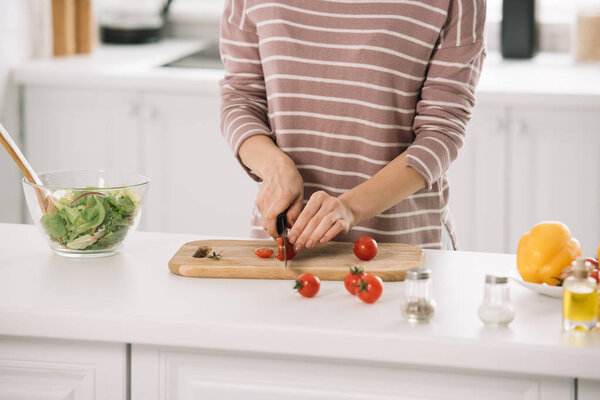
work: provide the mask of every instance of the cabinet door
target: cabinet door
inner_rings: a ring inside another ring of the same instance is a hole
[[[117,400],[126,398],[126,353],[124,344],[115,344],[42,339],[23,338],[0,336],[0,400]]]
[[[577,379],[577,400],[597,400],[600,395],[600,380],[595,380]]]
[[[455,220],[460,250],[495,252],[506,252],[506,220],[505,216],[506,168],[505,154],[507,147],[508,137],[505,130],[506,112],[504,108],[489,106],[479,106],[474,109],[472,120],[469,124],[465,143],[457,158],[448,171],[448,176],[450,187],[450,210]]]
[[[140,171],[137,105],[138,100],[133,92],[123,91],[99,90],[28,86],[24,90],[24,151],[34,169],[39,172],[66,169],[117,169],[136,172]],[[140,229],[145,226],[145,217],[142,213]]]
[[[137,172],[140,168],[138,157],[139,145],[136,102],[136,95],[132,92],[120,91],[38,87],[25,87],[24,108],[25,145],[26,153],[34,169],[41,171],[64,169],[120,169]]]
[[[249,233],[251,211],[258,186],[245,174],[227,146],[220,132],[219,123],[219,97],[216,91],[202,95],[145,94],[142,108],[146,110],[142,125],[145,171],[152,181],[146,211],[149,230],[172,232],[247,237]]]
[[[303,359],[296,356],[286,358],[282,356],[238,355],[227,353],[204,353],[191,350],[132,345],[132,370],[131,387],[133,400],[190,400],[195,399],[244,400],[356,400],[449,399],[524,400],[540,399],[549,400],[563,400],[574,399],[574,383],[572,379],[554,377],[550,378],[459,371],[396,365],[381,365],[352,361]]]
[[[597,112],[593,110],[520,108],[511,111],[511,146],[509,150],[510,166],[509,208],[510,222],[509,242],[511,252],[515,252],[521,235],[538,222],[551,220],[563,222],[569,227],[573,235],[580,241],[584,255],[593,255],[600,241],[600,209],[599,205],[600,193],[600,119]]]

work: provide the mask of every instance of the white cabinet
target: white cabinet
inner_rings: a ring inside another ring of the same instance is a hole
[[[206,94],[175,94],[118,90],[100,90],[29,86],[24,89],[24,108],[26,152],[34,168],[40,171],[62,169],[121,169],[141,172],[150,177],[151,183],[140,225],[140,230],[246,237],[249,233],[251,210],[257,190],[257,184],[247,177],[220,135],[217,84],[214,88]]]
[[[34,168],[39,171],[45,171],[63,169],[122,169],[130,171],[137,171],[141,166],[138,159],[140,140],[136,112],[137,94],[127,91],[93,90],[30,86],[24,89],[24,112],[25,146],[26,154]]]
[[[505,131],[506,113],[505,108],[479,106],[474,110],[473,117],[468,127],[466,141],[457,158],[448,171],[448,178],[450,186],[450,209],[455,221],[460,250],[495,252],[504,252],[506,248],[506,235],[507,227],[506,212],[507,172],[506,157],[508,138]]]
[[[152,230],[179,233],[192,233],[216,236],[223,235],[242,237],[248,236],[250,227],[250,217],[258,185],[246,175],[228,147],[220,132],[219,121],[218,94],[202,95],[185,95],[145,93],[142,107],[147,110],[146,115],[141,121],[143,144],[143,171],[153,180],[147,206],[147,221]]]
[[[450,207],[454,216],[461,250],[515,253],[520,237],[539,221],[560,221],[566,224],[581,244],[585,255],[593,255],[600,241],[600,155],[600,121],[597,110],[558,108],[516,108],[485,105],[476,108],[468,130],[467,140],[457,159],[448,172],[451,190]]]
[[[287,358],[272,356],[209,352],[138,345],[132,345],[132,372],[131,391],[133,400],[181,400],[204,399],[234,400],[242,398],[249,400],[377,400],[420,399],[474,399],[507,400],[526,399],[561,400],[574,399],[574,380],[564,378],[555,378],[430,369],[410,366],[353,362],[338,360]]]
[[[550,220],[561,221],[569,227],[573,235],[580,241],[584,255],[593,256],[600,241],[600,119],[597,110],[534,108],[516,108],[511,111],[510,147],[509,156],[510,176],[509,205],[508,212],[510,229],[508,251],[515,253],[520,236],[538,222]]]
[[[95,343],[46,339],[37,339],[0,336],[0,400],[126,400],[126,352],[124,344]]]
[[[600,396],[600,380],[578,379],[577,382],[577,400],[597,400]]]

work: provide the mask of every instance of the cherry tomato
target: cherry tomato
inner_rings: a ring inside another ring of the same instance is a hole
[[[354,243],[353,249],[356,256],[360,259],[364,261],[370,260],[376,256],[377,252],[377,242],[370,237],[365,236],[357,239]]]
[[[310,298],[315,296],[318,292],[320,288],[320,282],[319,278],[310,273],[306,273],[299,275],[295,282],[294,289],[298,290],[299,294],[305,297]]]
[[[378,276],[367,274],[365,278],[360,278],[359,288],[358,289],[357,296],[364,302],[369,303],[373,303],[377,301],[381,296],[383,291],[383,284],[382,280]]]
[[[599,268],[593,268],[590,274],[590,277],[595,279],[597,283],[600,283],[599,274]]]
[[[263,258],[267,258],[271,257],[274,253],[274,250],[267,248],[257,248],[259,249],[255,249],[254,252],[257,256]]]
[[[283,261],[285,260],[284,251],[283,239],[280,237],[277,238],[277,243],[278,247],[276,256],[278,260]],[[293,249],[293,247],[286,238],[287,258],[287,260],[290,260],[294,258],[296,254]]]
[[[346,290],[351,294],[355,296],[359,288],[360,279],[362,278],[364,279],[367,275],[361,267],[353,266],[355,267],[350,267],[350,271],[347,274],[344,279],[344,283]]]

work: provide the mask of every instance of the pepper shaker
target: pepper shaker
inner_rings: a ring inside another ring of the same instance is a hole
[[[401,306],[403,316],[410,322],[427,322],[432,318],[436,307],[435,302],[432,297],[432,292],[431,269],[412,269],[407,271],[405,297]]]

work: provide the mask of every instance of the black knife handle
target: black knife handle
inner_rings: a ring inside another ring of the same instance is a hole
[[[286,211],[284,211],[277,216],[276,223],[277,232],[279,236],[281,236],[285,230],[287,217],[286,216]]]

